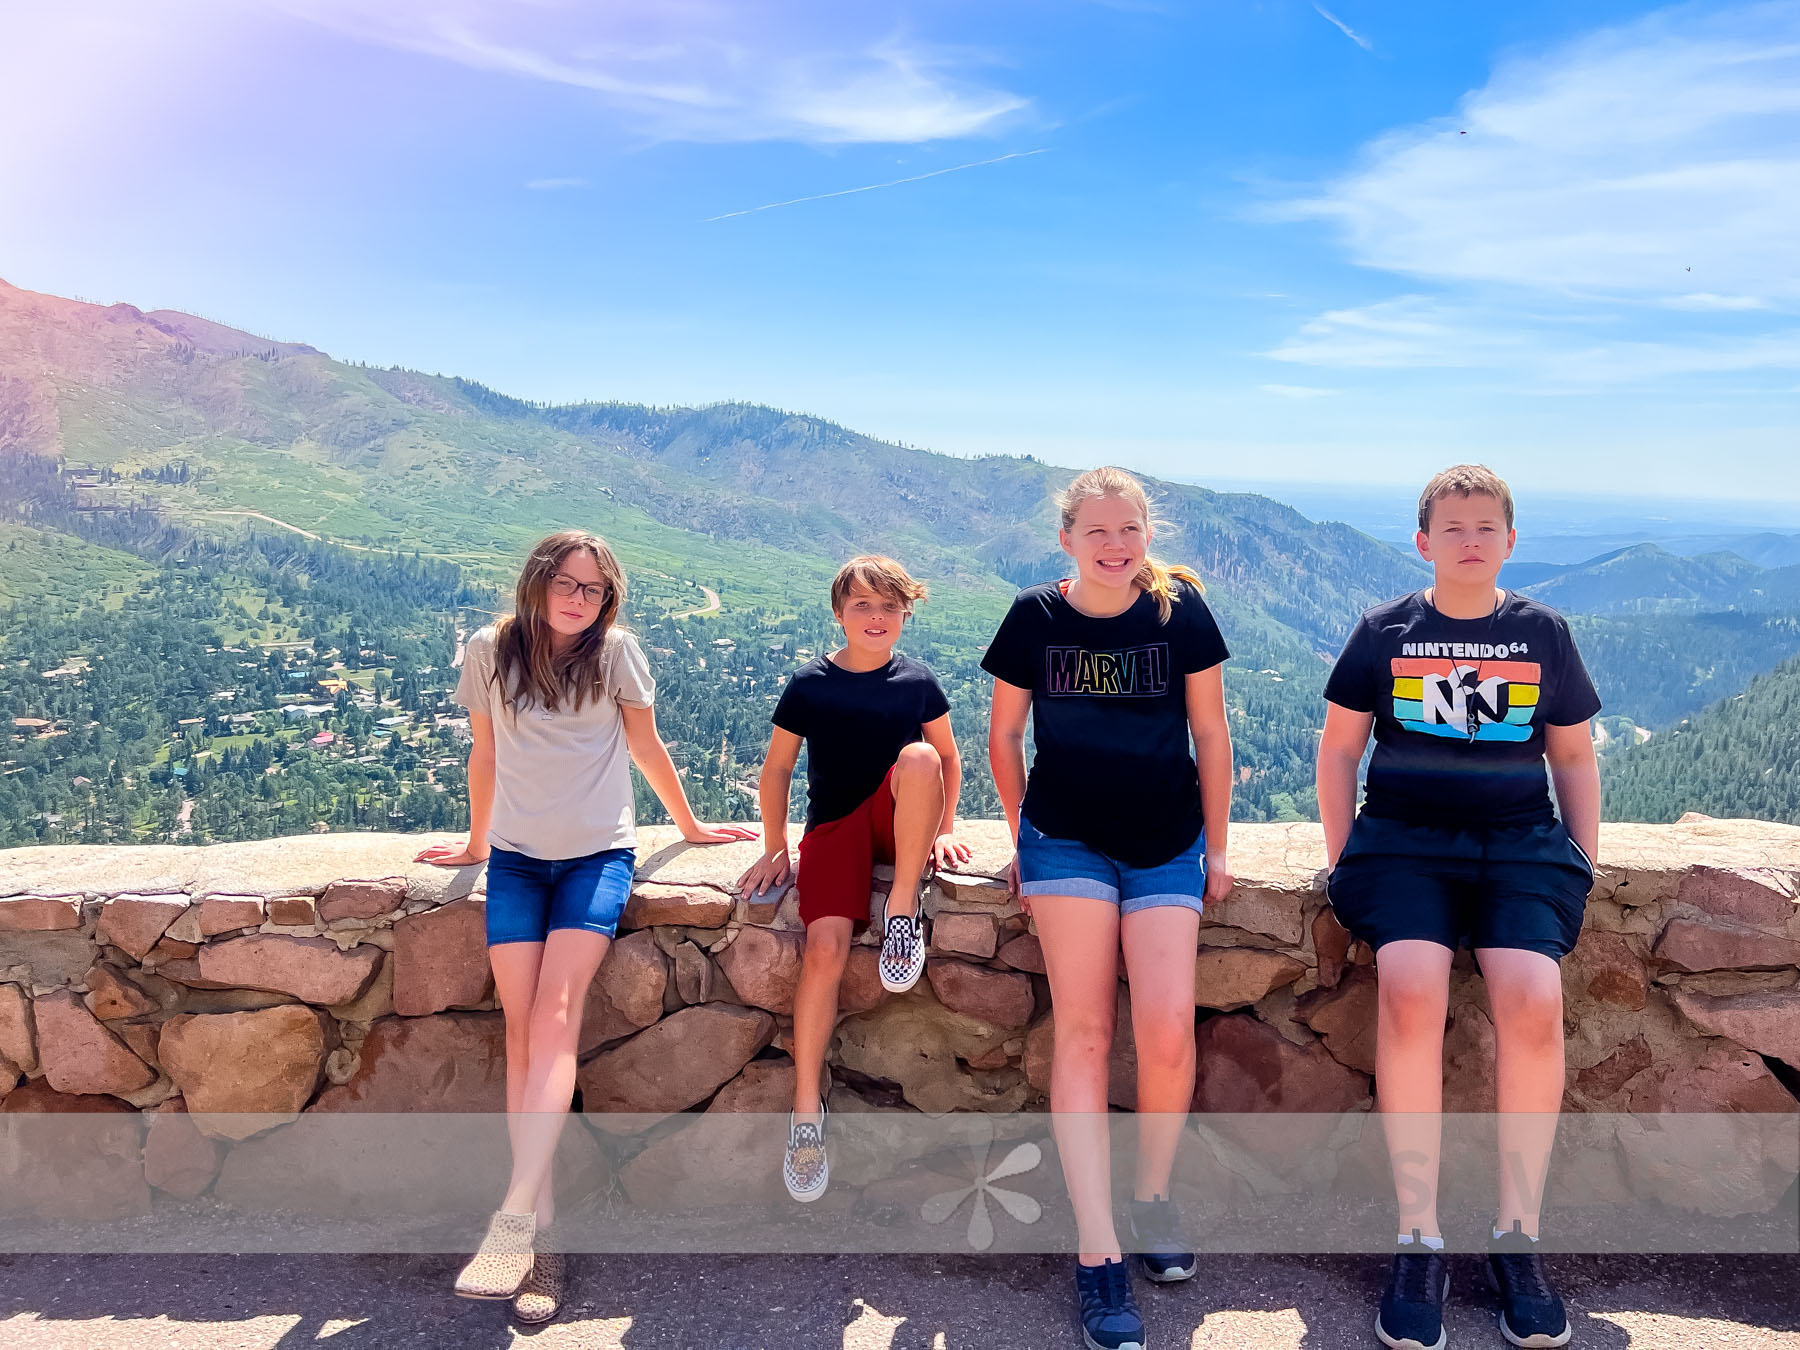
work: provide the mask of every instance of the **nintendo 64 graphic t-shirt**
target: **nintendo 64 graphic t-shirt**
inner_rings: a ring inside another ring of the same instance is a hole
[[[1018,595],[983,657],[982,668],[1000,680],[1031,691],[1035,754],[1022,812],[1044,834],[1078,841],[1135,868],[1161,866],[1191,847],[1203,828],[1201,797],[1187,719],[1185,676],[1222,663],[1230,655],[1211,613],[1195,586],[1180,581],[1168,624],[1160,623],[1156,601],[1145,592],[1121,615],[1095,619],[1075,609],[1055,582],[1029,587]]]
[[[1374,749],[1367,773],[1363,811],[1370,816],[1467,830],[1538,823],[1554,819],[1544,759],[1545,726],[1582,724],[1602,706],[1562,616],[1548,607],[1509,591],[1491,616],[1459,620],[1442,615],[1418,592],[1367,610],[1353,630],[1325,686],[1326,700],[1354,711],[1374,714]]]

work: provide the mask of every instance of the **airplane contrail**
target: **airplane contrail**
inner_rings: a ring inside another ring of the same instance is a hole
[[[984,160],[944,168],[907,178],[771,203],[706,218],[703,224],[756,213],[787,206],[894,187],[972,168],[995,164],[1013,159],[1027,157],[1049,152],[1047,147],[1024,152],[1015,152]]]
[[[1324,18],[1336,27],[1347,37],[1365,50],[1372,51],[1374,46],[1370,40],[1354,31],[1343,21],[1315,1],[1313,8]]]

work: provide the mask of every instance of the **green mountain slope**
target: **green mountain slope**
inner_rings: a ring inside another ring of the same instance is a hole
[[[172,320],[0,288],[0,446],[108,468],[123,482],[89,492],[95,505],[147,504],[205,531],[240,529],[251,511],[334,541],[438,556],[499,578],[530,540],[558,524],[585,524],[612,539],[630,565],[717,584],[730,603],[782,604],[856,550],[890,550],[946,589],[949,606],[993,615],[1016,584],[1059,571],[1049,495],[1069,474],[1025,458],[961,460],[886,444],[818,419],[743,404],[667,411],[611,403],[542,409],[456,379],[352,367],[310,350],[207,326],[208,350]],[[1333,647],[1357,611],[1420,577],[1417,563],[1345,526],[1320,526],[1267,498],[1156,484],[1169,529],[1162,550],[1323,651]],[[156,479],[180,464],[181,482]]]
[[[893,552],[933,587],[907,643],[941,672],[966,746],[971,810],[993,810],[980,743],[987,695],[978,654],[1017,586],[1064,573],[1050,496],[1071,474],[1025,457],[953,458],[878,441],[819,418],[744,403],[668,410],[614,402],[541,407],[458,378],[364,367],[179,313],[71,302],[0,285],[0,603],[27,606],[34,621],[0,640],[0,709],[68,732],[19,734],[0,771],[0,792],[30,837],[57,838],[79,806],[85,837],[217,837],[325,820],[335,828],[445,825],[447,678],[438,654],[497,606],[525,547],[553,527],[591,527],[615,544],[632,580],[631,620],[657,652],[663,725],[703,812],[748,817],[771,703],[788,668],[833,640],[824,587],[841,559],[860,550]],[[1419,561],[1341,524],[1317,523],[1266,497],[1153,481],[1161,517],[1158,552],[1199,570],[1234,652],[1226,685],[1242,774],[1235,801],[1244,819],[1311,816],[1312,760],[1327,664],[1360,610],[1428,579]],[[1660,730],[1800,648],[1788,574],[1724,554],[1684,560],[1647,545],[1564,570],[1531,589],[1575,620],[1609,713]],[[226,644],[271,654],[257,685],[268,717],[228,725]],[[142,651],[183,652],[191,683],[133,679],[96,691],[72,661],[123,671]],[[320,727],[340,740],[308,749],[276,703],[336,701]],[[386,734],[369,725],[403,712],[418,723]],[[109,739],[118,697],[130,737]],[[318,684],[326,677],[359,683],[359,697]]]
[[[1800,824],[1800,657],[1752,680],[1743,692],[1714,705],[1665,734],[1606,758],[1603,768],[1603,793],[1609,819],[1672,821],[1688,810],[1720,817],[1754,817]]]
[[[453,823],[438,790],[456,774],[443,760],[444,673],[424,670],[421,641],[440,651],[453,622],[481,623],[530,541],[571,522],[606,534],[628,565],[632,620],[658,654],[661,720],[701,810],[747,817],[771,702],[795,661],[832,643],[825,582],[845,555],[875,549],[900,555],[933,589],[907,643],[941,672],[968,749],[967,808],[995,810],[981,748],[987,689],[978,655],[1018,584],[1063,573],[1050,495],[1070,474],[1025,458],[960,460],[879,442],[823,420],[745,404],[668,411],[613,403],[541,409],[458,378],[368,369],[173,312],[80,304],[0,286],[0,519],[28,543],[1,598],[31,603],[35,621],[0,639],[0,711],[26,719],[0,772],[12,838],[239,837],[317,819],[335,828]],[[1344,526],[1319,526],[1268,498],[1156,483],[1166,525],[1159,550],[1200,570],[1237,656],[1226,675],[1240,762],[1239,815],[1294,818],[1311,813],[1311,763],[1325,661],[1360,608],[1422,577],[1417,563]],[[139,652],[179,652],[191,682],[45,673],[60,669],[131,673]],[[413,581],[420,564],[460,568],[465,588],[434,577],[435,607]],[[282,708],[313,699],[336,705],[319,722],[296,725]],[[262,651],[272,664],[235,697],[230,680]],[[373,729],[381,713],[413,719],[390,735]],[[44,579],[61,564],[77,578],[61,591]],[[414,598],[396,613],[383,593],[396,585]],[[132,623],[107,622],[105,606],[128,608]],[[322,747],[301,743],[318,728],[338,738]],[[321,682],[340,679],[364,691],[332,694]],[[237,696],[262,709],[248,721]]]
[[[1759,614],[1740,611],[1714,614],[1570,615],[1572,630],[1608,715],[1622,715],[1643,728],[1664,728],[1744,689],[1754,677],[1800,651],[1800,619],[1793,614]]]

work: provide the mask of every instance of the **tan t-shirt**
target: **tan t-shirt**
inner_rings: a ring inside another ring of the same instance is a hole
[[[607,633],[601,661],[601,688],[574,711],[567,700],[553,713],[526,695],[508,707],[492,684],[496,632],[490,625],[468,639],[455,701],[492,720],[495,742],[495,792],[488,844],[548,861],[573,858],[636,844],[630,764],[620,706],[650,707],[656,686],[645,656],[634,635],[616,628]]]

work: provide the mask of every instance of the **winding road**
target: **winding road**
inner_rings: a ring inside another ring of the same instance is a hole
[[[720,595],[711,588],[703,585],[700,587],[707,602],[701,607],[673,614],[669,617],[675,619],[684,619],[690,617],[719,612],[722,608]]]

